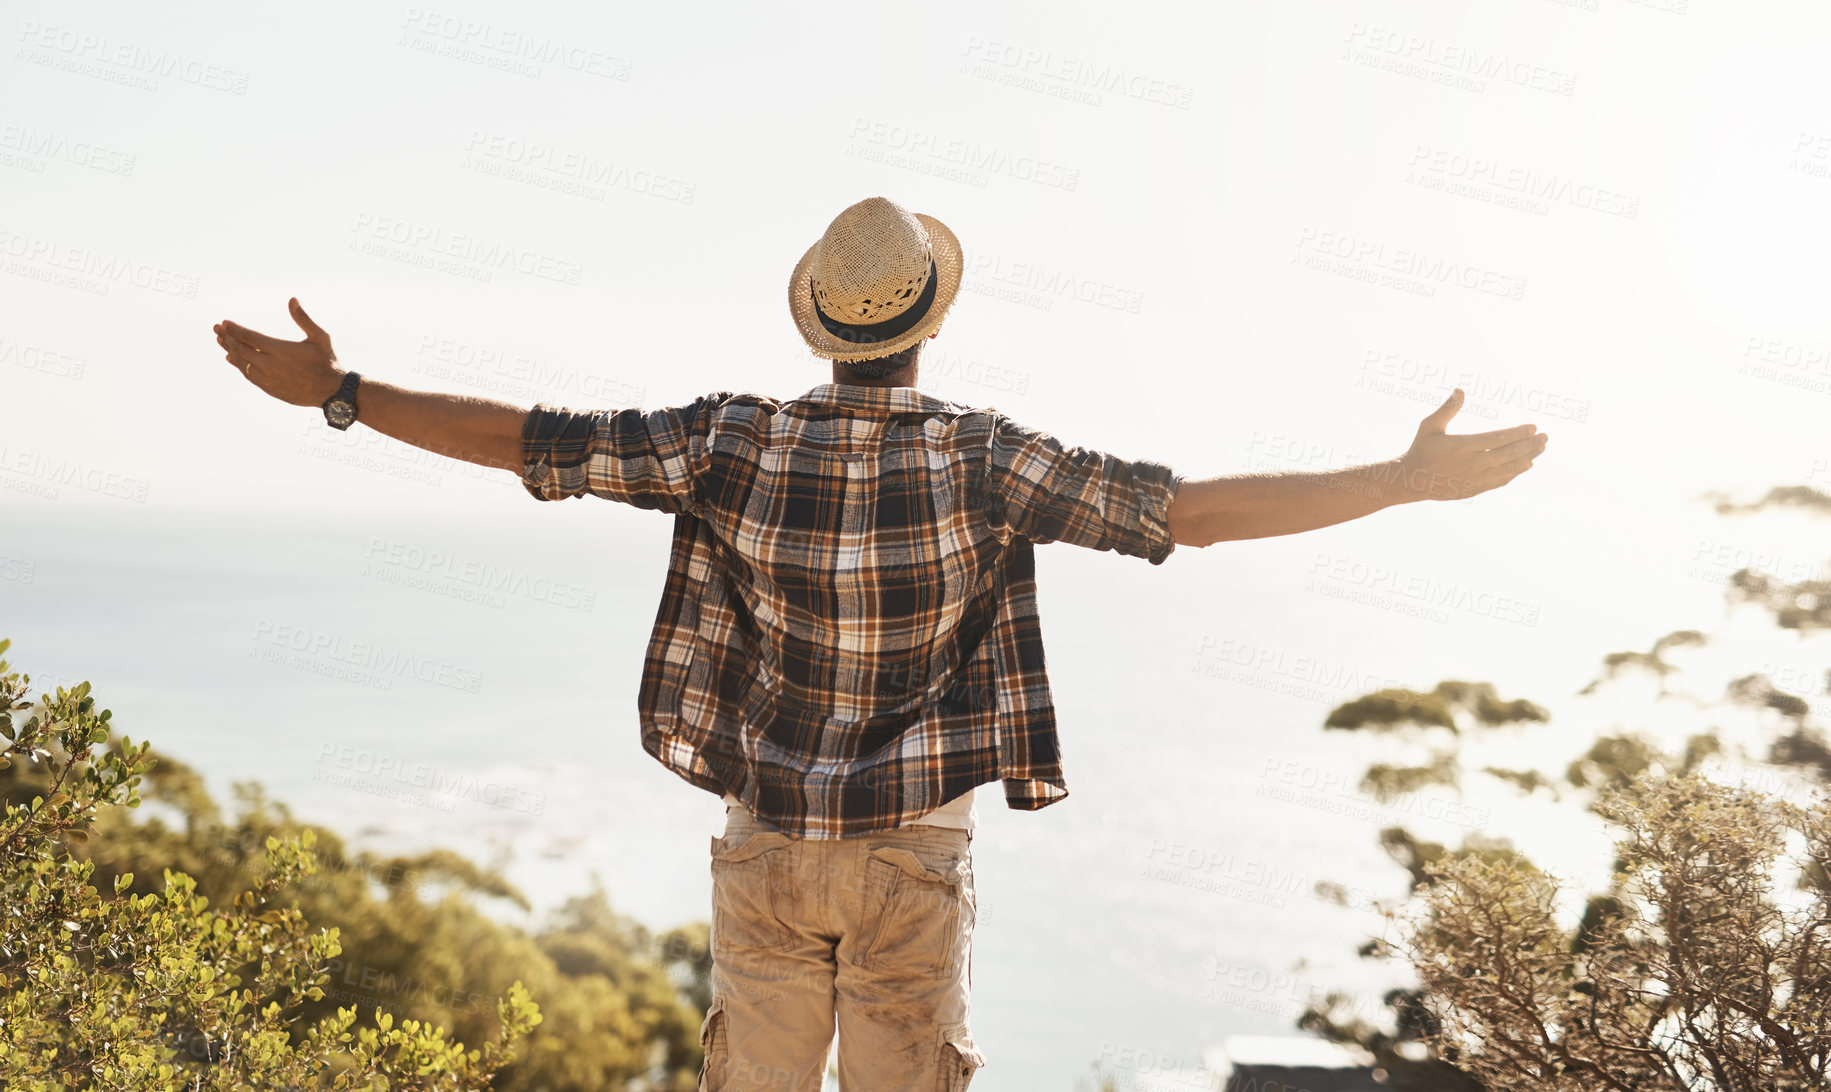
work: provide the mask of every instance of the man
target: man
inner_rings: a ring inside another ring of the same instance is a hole
[[[818,1089],[837,1025],[840,1087],[850,1090],[964,1088],[983,1061],[968,1028],[973,889],[970,856],[975,786],[1001,780],[1009,807],[1037,810],[1066,796],[1036,609],[1032,544],[1059,540],[1162,562],[1175,547],[1288,534],[1340,523],[1401,502],[1471,496],[1506,483],[1529,467],[1547,441],[1530,425],[1475,435],[1448,436],[1460,389],[1422,423],[1406,453],[1384,463],[1344,470],[1184,479],[1162,466],[1066,445],[995,412],[940,401],[915,389],[921,351],[958,295],[964,263],[959,241],[941,221],[875,197],[846,208],[793,268],[789,311],[812,352],[832,360],[832,381],[789,401],[724,391],[672,409],[577,411],[407,390],[338,369],[328,335],[290,300],[303,342],[280,341],[226,321],[214,327],[228,359],[260,390],[296,406],[321,406],[333,428],[360,422],[416,447],[519,473],[531,494],[545,501],[590,494],[675,515],[670,566],[639,692],[643,748],[684,779],[727,800],[727,831],[712,841],[714,999],[703,1029],[702,1089]]]

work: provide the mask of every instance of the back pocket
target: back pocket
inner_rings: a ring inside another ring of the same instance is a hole
[[[747,951],[780,950],[793,943],[793,933],[778,916],[777,909],[785,879],[787,849],[793,841],[788,835],[774,831],[759,831],[712,839],[713,913],[711,940],[714,958]]]
[[[861,967],[876,974],[947,979],[962,973],[973,917],[970,867],[966,858],[950,849],[914,839],[872,847],[868,852],[865,882],[867,897],[881,907],[860,961]]]

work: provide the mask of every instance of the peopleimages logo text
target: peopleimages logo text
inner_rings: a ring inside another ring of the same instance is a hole
[[[904,126],[860,116],[855,118],[849,135],[852,139],[893,151],[938,161],[973,171],[1002,175],[1015,179],[1071,191],[1078,187],[1079,169],[1031,156],[944,135],[917,127]]]
[[[372,538],[363,555],[371,564],[471,587],[484,592],[504,594],[587,612],[593,610],[597,593],[595,589],[499,567],[479,560],[380,538]]]
[[[319,766],[424,790],[432,794],[475,801],[490,806],[538,816],[544,814],[546,794],[461,771],[445,769],[425,762],[411,762],[394,755],[357,747],[326,742],[320,745]]]
[[[21,483],[50,489],[49,499],[55,499],[57,486],[69,486],[100,495],[140,503],[147,501],[149,482],[73,460],[25,450],[10,450],[0,445],[0,478],[10,478]]]
[[[28,52],[23,58],[41,64],[47,56],[64,62],[56,67],[69,67],[86,75],[100,75],[110,69],[132,80],[117,79],[111,82],[127,82],[146,90],[157,90],[153,77],[168,77],[197,86],[245,95],[249,74],[175,53],[153,49],[100,34],[26,20],[17,40],[24,43]],[[91,70],[92,65],[104,66],[102,70]]]
[[[1053,269],[1031,261],[1007,261],[996,255],[979,254],[968,258],[965,271],[965,281],[985,280],[1037,292],[1044,296],[1069,297],[1079,302],[1137,314],[1142,308],[1142,292],[1076,275],[1064,269]]]
[[[188,299],[196,298],[200,281],[197,277],[118,254],[87,247],[69,246],[61,241],[25,234],[0,226],[0,256],[96,279],[100,282],[123,283],[161,293]],[[106,294],[106,285],[102,283],[100,294]]]
[[[255,645],[265,644],[330,663],[337,663],[368,670],[383,676],[408,676],[424,682],[473,693],[479,692],[482,676],[480,672],[431,658],[420,657],[364,641],[349,641],[340,635],[315,631],[308,628],[263,620],[257,624],[253,638]]]
[[[580,74],[622,81],[630,80],[631,62],[600,49],[583,46],[510,28],[416,7],[408,7],[402,25],[407,31],[457,47],[472,49],[529,66],[528,74],[538,77],[541,65],[552,64]]]
[[[439,226],[412,222],[397,217],[358,213],[353,229],[357,237],[404,247],[410,250],[444,257],[490,269],[509,269],[527,276],[576,286],[581,282],[582,264],[498,241],[485,240],[474,235],[450,232]]]
[[[0,125],[0,153],[10,152],[42,161],[59,161],[109,174],[132,176],[137,157],[95,143],[19,124]],[[25,169],[43,171],[40,164]],[[7,157],[0,156],[0,162],[7,162]]]
[[[1384,242],[1342,233],[1306,227],[1301,230],[1297,245],[1300,250],[1427,282],[1452,285],[1468,290],[1516,301],[1522,300],[1526,289],[1526,278],[1462,262],[1412,247],[1388,247]]]
[[[1516,59],[1498,51],[1442,41],[1381,26],[1355,23],[1348,32],[1347,43],[1399,60],[1438,70],[1484,79],[1493,79],[1519,87],[1571,96],[1577,77],[1542,65]]]
[[[1192,101],[1192,88],[1112,65],[1066,55],[1059,56],[1051,51],[973,36],[968,38],[964,52],[969,62],[1036,77],[1065,87],[1119,95],[1143,101],[1187,109]]]
[[[1367,563],[1350,556],[1318,552],[1310,569],[1313,578],[1333,581],[1337,587],[1357,587],[1426,605],[1464,611],[1478,616],[1535,627],[1540,617],[1541,605],[1454,582],[1446,583],[1427,573],[1417,572],[1409,573],[1395,567]],[[1316,589],[1330,595],[1323,585]]]

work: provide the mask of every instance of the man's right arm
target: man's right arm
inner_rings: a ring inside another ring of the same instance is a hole
[[[1144,558],[1157,565],[1175,548],[1167,518],[1176,489],[1176,477],[1168,466],[1148,461],[1128,461],[1098,450],[1067,445],[1052,436],[994,413],[986,462],[986,517],[1001,541],[1018,534],[1035,542],[1060,542]]]
[[[520,474],[524,468],[523,429],[530,411],[509,403],[471,396],[409,390],[364,376],[356,395],[359,422],[402,442],[446,456]],[[274,398],[298,406],[319,407],[337,391],[347,370],[338,367],[328,334],[308,317],[295,297],[288,304],[293,318],[307,336],[297,343],[273,338],[226,320],[213,328],[227,358],[251,383]]]
[[[1279,536],[1312,530],[1356,519],[1392,505],[1425,498],[1423,494],[1405,488],[1402,460],[1327,471],[1260,472],[1181,481],[1167,517],[1171,535],[1178,546],[1203,547],[1219,542]]]
[[[1464,394],[1458,387],[1440,407],[1421,422],[1411,447],[1401,456],[1379,463],[1337,470],[1242,474],[1181,483],[1168,514],[1169,529],[1177,545],[1203,547],[1218,542],[1289,535],[1346,522],[1398,504],[1430,499],[1465,499],[1508,483],[1529,468],[1545,447],[1548,439],[1529,424],[1478,434],[1448,435],[1447,425],[1463,403]]]

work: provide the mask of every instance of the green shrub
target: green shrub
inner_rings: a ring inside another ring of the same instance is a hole
[[[481,913],[475,899],[527,903],[500,875],[447,850],[397,857],[351,854],[334,833],[300,823],[253,785],[237,784],[238,815],[226,821],[193,769],[111,732],[111,713],[97,709],[86,684],[27,702],[28,681],[0,659],[0,802],[0,895],[12,910],[0,929],[0,1088],[165,1088],[689,1089],[699,1064],[698,1027],[710,971],[703,924],[657,935],[613,913],[601,889],[568,901],[534,937]]]

